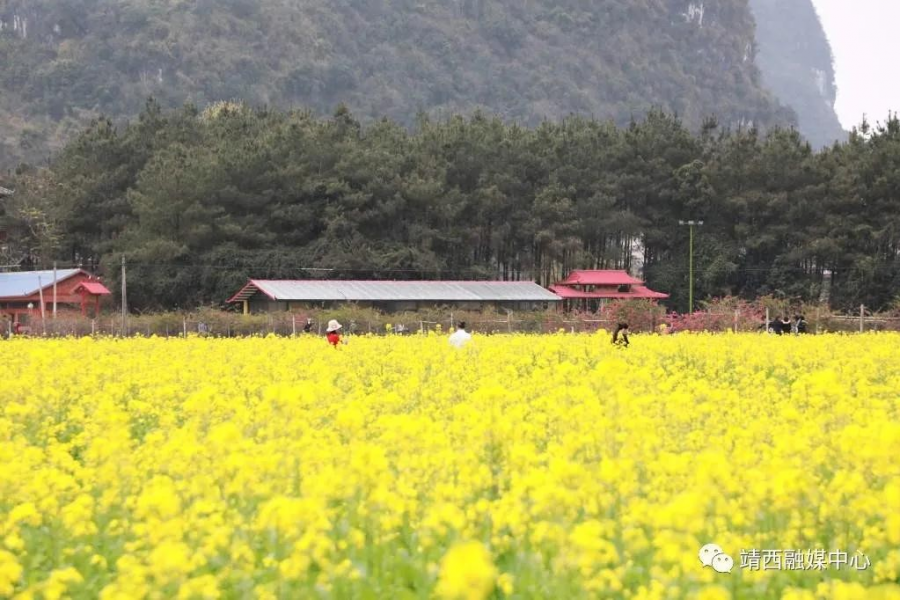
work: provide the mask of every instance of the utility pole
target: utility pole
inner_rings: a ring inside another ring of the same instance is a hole
[[[45,318],[45,307],[42,282],[40,276],[38,276],[39,292],[39,296],[41,315],[42,325]]]
[[[127,334],[126,330],[127,324],[127,293],[126,270],[126,261],[123,253],[121,260],[121,293],[122,299],[121,304],[122,316],[121,314],[122,322],[122,333],[123,337]]]
[[[53,263],[53,305],[52,316],[55,321],[57,314],[57,264],[55,260]]]
[[[859,331],[860,333],[864,333],[865,308],[861,303],[860,308]]]
[[[694,226],[702,226],[704,222],[702,220],[698,221],[691,220],[687,221],[678,220],[679,225],[687,225],[689,228],[689,313],[693,314],[693,291],[694,285],[693,262],[693,244]]]

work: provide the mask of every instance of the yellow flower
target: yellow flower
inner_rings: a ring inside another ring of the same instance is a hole
[[[873,587],[866,589],[866,598],[873,600],[900,600],[900,585],[894,584],[888,584]]]
[[[174,483],[169,477],[161,476],[153,479],[144,491],[137,499],[138,514],[143,517],[170,518],[177,516],[182,506]]]
[[[10,550],[16,552],[23,550],[25,547],[25,543],[21,536],[19,535],[18,531],[14,531],[6,536],[3,541],[4,546]]]
[[[81,494],[70,503],[62,508],[61,513],[61,519],[65,527],[70,531],[73,536],[81,536],[92,535],[98,531],[93,521],[93,515],[94,503],[93,498],[86,494]]]
[[[436,592],[439,597],[449,600],[481,600],[487,597],[494,588],[497,572],[489,553],[480,542],[469,542],[459,543],[450,548],[441,561],[439,576]]]
[[[497,586],[504,594],[508,596],[513,594],[514,588],[514,578],[511,574],[507,573],[503,573],[498,577],[497,582]]]
[[[730,600],[732,596],[730,591],[726,588],[720,585],[711,585],[703,588],[697,595],[695,600]]]
[[[178,600],[214,600],[220,597],[218,582],[215,576],[211,575],[203,575],[189,580],[180,586],[178,593]]]
[[[104,600],[163,598],[366,596],[374,590],[432,587],[442,598],[619,596],[631,599],[754,597],[764,586],[770,596],[799,600],[841,598],[896,599],[900,556],[900,479],[896,459],[900,433],[895,391],[900,388],[897,334],[787,338],[743,334],[645,336],[624,354],[590,334],[496,335],[485,337],[475,356],[452,352],[444,336],[358,337],[352,353],[335,353],[316,338],[176,339],[17,339],[4,342],[6,375],[0,385],[0,597],[98,597]],[[715,542],[739,561],[739,549],[840,549],[869,568],[842,567],[851,577],[813,587],[808,572],[791,569],[718,573],[698,561],[699,548]]]
[[[25,502],[14,507],[9,513],[8,520],[11,523],[22,523],[34,526],[39,526],[42,522],[42,516],[33,502]]]
[[[782,593],[781,600],[815,600],[816,598],[815,594],[811,590],[796,588],[788,588]]]
[[[50,575],[47,581],[42,584],[42,595],[47,600],[58,600],[64,596],[71,584],[80,583],[84,581],[82,576],[74,567],[70,567],[62,569],[54,570]]]
[[[257,586],[254,590],[253,597],[256,600],[277,600],[278,597],[276,593],[272,590],[270,586]]]
[[[193,569],[190,562],[191,554],[190,548],[182,542],[163,542],[150,552],[148,567],[150,572],[160,584],[165,585],[173,581],[180,579]]]
[[[14,589],[22,574],[23,570],[21,566],[14,555],[4,550],[0,550],[0,596],[8,597],[12,595]]]

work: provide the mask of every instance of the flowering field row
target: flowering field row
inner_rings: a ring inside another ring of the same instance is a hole
[[[900,335],[774,337],[758,335],[635,336],[629,349],[612,348],[605,335],[483,336],[459,352],[440,336],[357,338],[334,350],[319,338],[64,340],[18,340],[1,343],[6,370],[0,387],[0,597],[43,598],[596,598],[900,598],[900,362],[895,358]],[[808,569],[740,568],[752,549],[786,551],[846,552],[847,562]],[[700,563],[698,551],[711,542],[733,558],[735,568],[721,573]],[[864,555],[871,563],[865,568],[849,568],[849,558]]]

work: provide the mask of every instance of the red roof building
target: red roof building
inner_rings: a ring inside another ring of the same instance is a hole
[[[87,315],[89,306],[95,315],[99,314],[101,296],[110,295],[110,291],[103,285],[97,277],[81,269],[58,269],[55,274],[53,270],[0,273],[0,313],[12,324],[29,325],[29,321],[41,318],[42,314],[47,318],[52,316],[54,296],[54,276],[56,289],[55,298],[59,311],[71,313],[73,308],[78,307],[82,315]],[[43,314],[40,303],[43,302]]]
[[[566,301],[567,308],[582,305],[586,308],[590,306],[597,306],[608,300],[637,299],[658,300],[668,298],[668,294],[657,292],[649,289],[642,281],[631,276],[625,270],[577,270],[571,272],[566,279],[557,283],[548,289]]]

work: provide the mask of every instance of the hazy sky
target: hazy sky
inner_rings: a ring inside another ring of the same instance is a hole
[[[864,113],[871,123],[885,120],[889,111],[900,111],[900,80],[897,63],[900,52],[900,33],[897,26],[900,21],[900,0],[813,0],[822,21],[834,55],[838,93],[836,109],[843,126],[848,129],[860,122]]]

